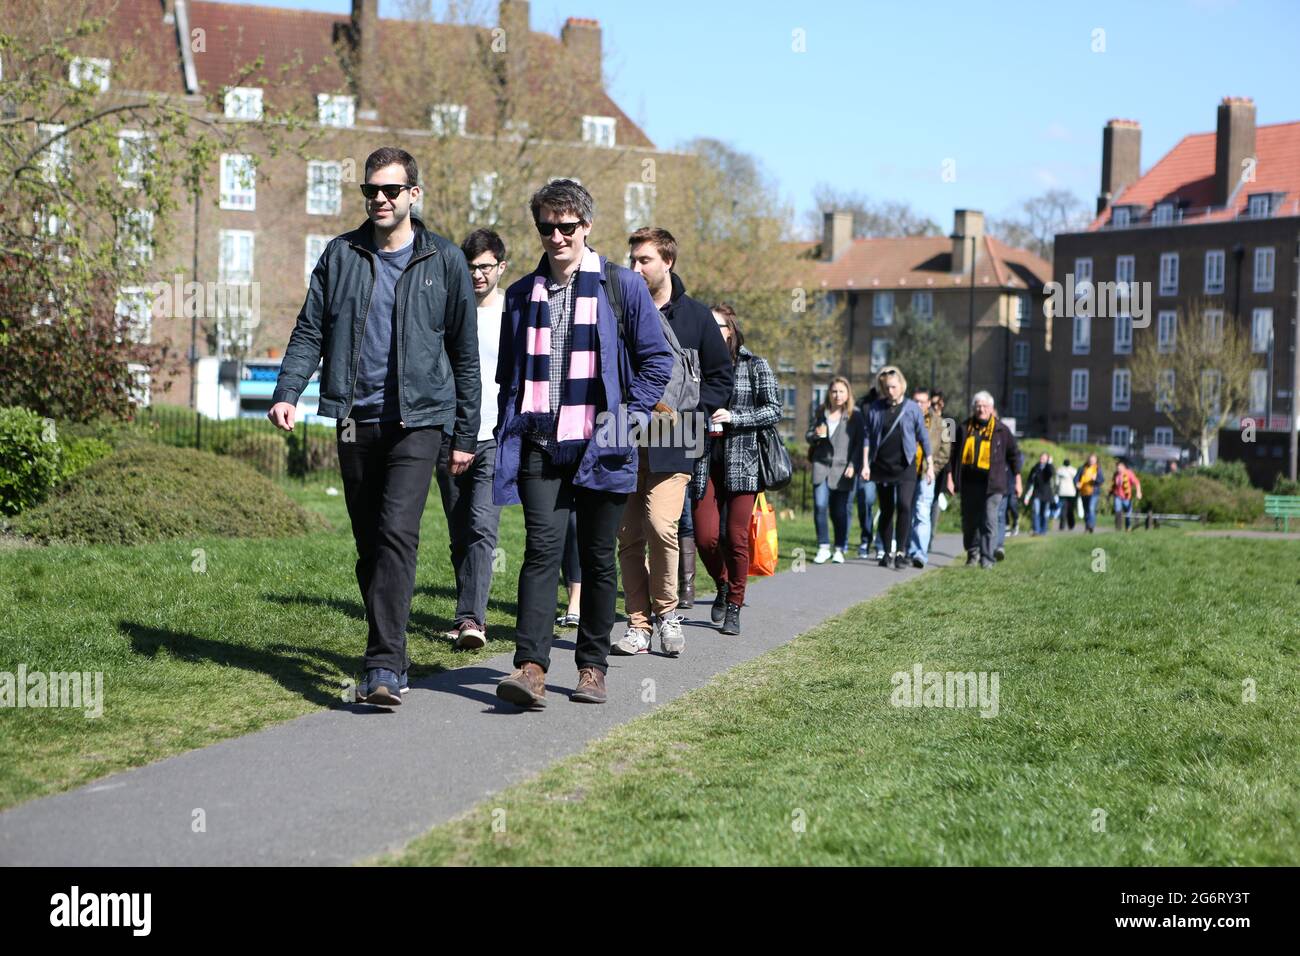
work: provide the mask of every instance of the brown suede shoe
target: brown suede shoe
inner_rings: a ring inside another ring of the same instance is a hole
[[[545,673],[537,663],[527,662],[497,685],[496,693],[499,698],[522,707],[545,707]]]
[[[607,702],[605,674],[595,667],[585,667],[579,670],[579,680],[576,688],[571,697],[574,702],[597,703],[603,703]]]

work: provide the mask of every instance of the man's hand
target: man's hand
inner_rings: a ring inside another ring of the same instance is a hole
[[[950,496],[954,494],[954,485],[952,473],[949,471],[946,482],[947,492]]]
[[[1015,481],[1016,495],[1019,497],[1023,496],[1023,484],[1022,477],[1017,473]]]
[[[476,453],[452,449],[448,469],[451,475],[459,475],[464,473],[472,463]]]
[[[854,478],[855,471],[854,466],[850,463],[846,468],[844,473],[844,477],[850,479]]]
[[[294,429],[296,414],[296,405],[286,402],[280,402],[273,405],[268,412],[268,418],[276,427],[289,432]]]

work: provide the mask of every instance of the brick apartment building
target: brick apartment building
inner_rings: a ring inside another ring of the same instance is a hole
[[[901,310],[949,324],[961,346],[963,387],[968,356],[972,373],[972,392],[985,389],[994,395],[1000,414],[1015,418],[1020,434],[1042,434],[1046,428],[1051,320],[1044,312],[1044,287],[1052,275],[1049,263],[1030,252],[1009,246],[985,233],[983,213],[973,210],[956,210],[951,237],[852,238],[852,214],[845,212],[825,212],[822,240],[804,251],[815,258],[812,268],[815,290],[828,296],[824,305],[836,316],[846,348],[842,355],[802,370],[778,356],[780,382],[785,392],[785,418],[781,426],[786,434],[803,436],[809,411],[823,400],[832,375],[848,377],[858,397],[866,392],[880,368],[891,361],[891,327]],[[904,369],[911,385],[928,383],[929,369]],[[960,416],[961,406],[949,404],[949,412]]]
[[[263,356],[261,379],[270,379],[304,297],[308,276],[326,241],[365,220],[360,192],[365,157],[379,145],[401,145],[417,157],[426,194],[417,210],[422,213],[436,191],[444,209],[461,201],[468,215],[443,230],[456,242],[475,225],[490,225],[512,238],[510,279],[532,266],[540,252],[526,207],[527,194],[551,178],[578,177],[596,196],[598,214],[593,244],[620,253],[628,231],[650,222],[657,181],[684,182],[688,177],[665,174],[690,158],[659,150],[604,91],[602,73],[602,32],[597,20],[570,17],[558,38],[531,30],[528,0],[501,0],[497,28],[379,19],[378,0],[352,0],[351,15],[195,0],[118,0],[109,27],[76,49],[79,63],[90,62],[111,78],[115,50],[147,51],[146,89],[168,94],[208,121],[235,123],[296,109],[314,126],[306,158],[288,150],[259,153],[256,175],[250,175],[250,154],[223,154],[211,170],[211,190],[196,203],[186,202],[153,258],[159,280],[256,287],[256,315],[244,303],[202,316],[196,338],[199,380],[205,390],[219,371],[227,398],[223,414],[258,415],[269,402],[270,385],[234,382]],[[500,118],[499,102],[467,83],[459,103],[455,56],[499,42],[504,88],[537,93],[564,70],[573,91],[544,116]],[[187,353],[191,339],[190,318],[147,318],[149,292],[123,289],[123,309],[137,313],[149,339]],[[159,400],[183,405],[191,400],[191,378],[187,368]],[[527,138],[532,165],[500,161]],[[525,176],[507,199],[492,194],[499,178]],[[644,173],[658,163],[657,178]],[[208,112],[215,101],[223,113]]]
[[[1252,376],[1249,415],[1266,426],[1250,456],[1275,459],[1266,470],[1281,471],[1289,427],[1295,428],[1297,243],[1300,239],[1300,121],[1256,127],[1256,108],[1250,99],[1229,97],[1220,102],[1215,131],[1188,135],[1144,174],[1140,170],[1141,128],[1132,120],[1110,120],[1103,132],[1101,187],[1096,218],[1085,231],[1056,236],[1054,277],[1057,282],[1149,282],[1153,295],[1149,328],[1134,330],[1128,316],[1058,318],[1053,334],[1049,431],[1056,439],[1101,442],[1147,460],[1186,456],[1194,436],[1176,434],[1168,418],[1155,410],[1154,395],[1137,395],[1128,362],[1137,338],[1157,335],[1160,350],[1177,348],[1178,338],[1202,331],[1186,328],[1189,310],[1207,322],[1227,320],[1249,334],[1258,365]],[[1240,422],[1227,422],[1219,442],[1227,449]]]

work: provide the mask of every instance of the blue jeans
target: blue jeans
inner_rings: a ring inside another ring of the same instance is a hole
[[[937,488],[935,481],[927,481],[922,478],[917,484],[916,501],[913,511],[912,529],[907,549],[908,558],[919,558],[924,566],[927,559],[932,531],[931,520],[931,508]]]
[[[855,477],[853,495],[856,501],[858,522],[860,530],[860,543],[871,545],[871,533],[872,511],[877,499],[878,491],[876,483],[872,481],[864,481],[859,477]],[[879,544],[880,537],[877,533],[875,543]]]
[[[1082,497],[1085,527],[1089,530],[1094,530],[1096,523],[1096,519],[1097,503],[1099,495],[1095,493],[1091,495]]]
[[[1043,500],[1036,497],[1031,500],[1032,531],[1036,535],[1043,535],[1047,533],[1053,507],[1053,503],[1049,500]]]
[[[814,521],[819,546],[829,546],[830,540],[827,524],[828,511],[835,536],[835,547],[847,551],[849,508],[849,500],[852,490],[831,490],[829,480],[813,486],[814,504]]]
[[[1133,507],[1133,499],[1123,499],[1116,497],[1113,501],[1116,525],[1116,530],[1121,530],[1121,523],[1122,525],[1123,530],[1128,530],[1131,525],[1131,518]],[[1121,514],[1123,517],[1121,522]]]

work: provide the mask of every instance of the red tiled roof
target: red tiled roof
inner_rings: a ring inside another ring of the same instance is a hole
[[[970,275],[953,273],[952,241],[949,237],[857,238],[835,262],[816,261],[813,266],[815,279],[823,288],[860,290],[881,289],[935,290],[970,285]],[[1051,279],[1051,265],[1032,253],[1009,245],[985,235],[978,258],[975,279],[977,287],[1038,288]]]
[[[1200,133],[1186,136],[1134,183],[1125,188],[1106,210],[1089,225],[1088,231],[1097,230],[1108,222],[1114,205],[1139,205],[1149,209],[1161,201],[1173,201],[1185,207],[1182,223],[1223,221],[1236,218],[1248,207],[1249,195],[1260,193],[1283,193],[1284,197],[1274,214],[1300,215],[1300,121],[1256,127],[1256,181],[1239,188],[1231,206],[1210,209],[1214,200],[1214,180],[1216,157],[1216,132]]]

